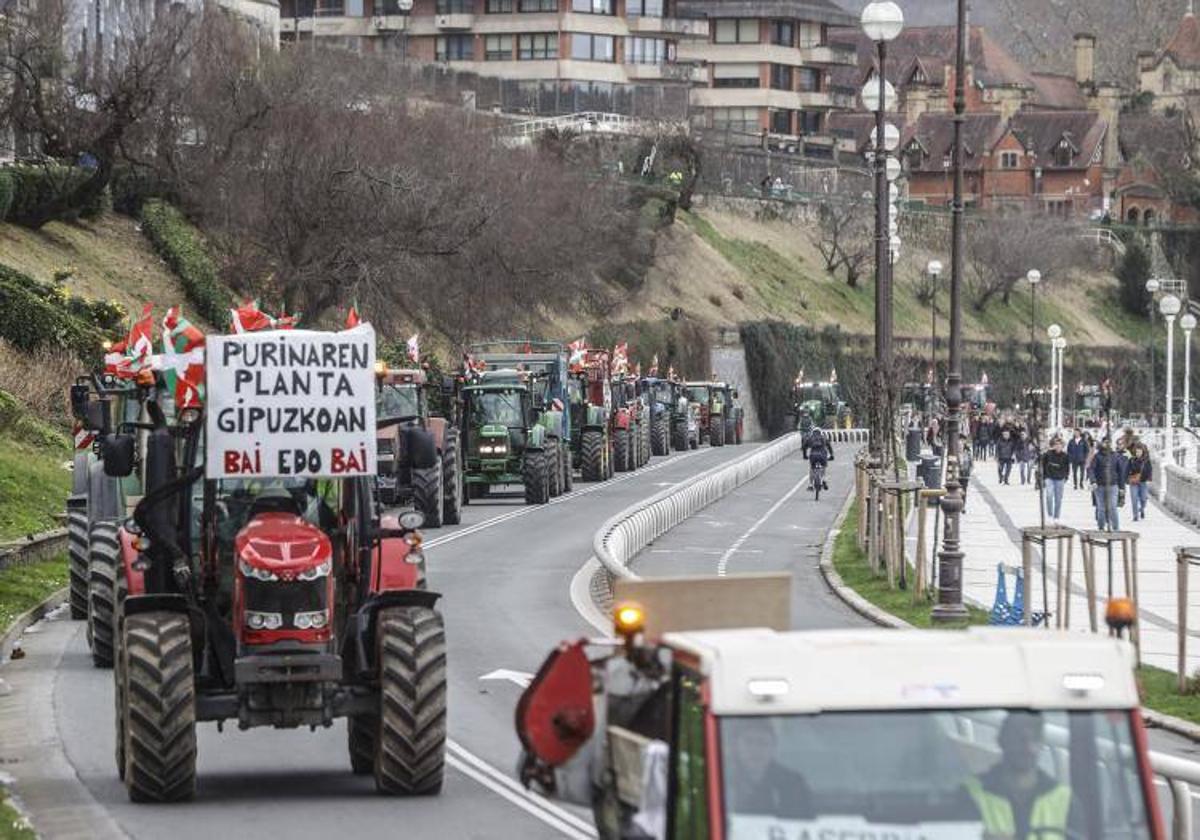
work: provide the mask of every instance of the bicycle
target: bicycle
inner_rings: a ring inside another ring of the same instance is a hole
[[[824,481],[825,465],[820,463],[811,465],[811,480],[814,491],[814,501],[819,501],[820,494],[823,486]]]

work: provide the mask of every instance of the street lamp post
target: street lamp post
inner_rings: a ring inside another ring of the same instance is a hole
[[[939,278],[943,270],[943,264],[938,260],[934,259],[929,261],[926,268],[927,273],[931,279],[931,319],[932,323],[931,340],[931,354],[930,367],[933,391],[936,392],[937,373],[936,369],[937,313],[937,295]]]
[[[1185,334],[1185,358],[1184,363],[1185,367],[1183,417],[1183,426],[1186,430],[1191,428],[1190,385],[1191,370],[1190,357],[1192,333],[1197,324],[1197,319],[1191,312],[1187,312],[1180,318],[1180,325]]]
[[[1150,365],[1148,381],[1150,399],[1148,404],[1151,418],[1151,424],[1153,424],[1153,405],[1157,399],[1157,393],[1154,382],[1155,374],[1155,362],[1154,343],[1152,339],[1149,343]],[[1155,308],[1155,296],[1161,288],[1161,282],[1158,278],[1152,277],[1145,282],[1145,288],[1149,296],[1148,303],[1148,317],[1153,327]]]
[[[1166,390],[1166,415],[1164,423],[1166,442],[1166,456],[1168,461],[1173,461],[1173,357],[1174,321],[1182,307],[1180,299],[1172,294],[1167,294],[1159,302],[1159,310],[1166,320],[1167,328]]]
[[[888,205],[887,138],[885,116],[890,100],[895,94],[886,78],[886,60],[887,44],[898,36],[903,29],[904,21],[902,10],[893,0],[879,0],[867,4],[860,19],[864,33],[877,46],[877,89],[873,90],[869,82],[863,91],[863,105],[875,114],[874,166],[876,211],[875,242],[875,400],[882,400],[883,407],[875,413],[871,431],[871,454],[878,465],[884,464],[886,443],[884,439],[890,426],[886,419],[890,401],[882,399],[882,394],[889,384],[892,348],[892,321],[890,275],[891,257],[889,251],[890,238]]]
[[[1042,278],[1041,272],[1036,269],[1030,269],[1025,276],[1030,287],[1031,299],[1030,344],[1029,382],[1030,435],[1032,439],[1037,433],[1039,403],[1035,391],[1035,387],[1037,379],[1036,370],[1036,348],[1035,337],[1037,316],[1036,311],[1036,289]]]
[[[937,599],[930,618],[936,623],[960,622],[966,618],[967,612],[962,600],[962,552],[960,546],[960,524],[964,501],[958,471],[961,444],[959,430],[962,410],[961,319],[961,291],[964,263],[964,219],[963,180],[964,154],[963,131],[966,109],[966,0],[957,0],[956,49],[952,165],[953,173],[952,234],[950,296],[950,338],[946,390],[947,420],[946,425],[947,453],[946,491],[941,500],[944,522],[942,549],[938,556]]]
[[[1058,343],[1062,335],[1062,328],[1056,322],[1048,328],[1047,333],[1050,339],[1051,351],[1051,377],[1050,428],[1056,430],[1062,427],[1059,412],[1059,396],[1061,388],[1061,381],[1059,377],[1058,352]]]
[[[1065,338],[1060,337],[1055,340],[1055,346],[1057,350],[1057,359],[1058,369],[1057,380],[1058,384],[1057,403],[1057,428],[1061,430],[1064,426],[1064,410],[1063,406],[1064,400],[1063,392],[1064,372],[1064,361],[1065,351],[1067,344]]]

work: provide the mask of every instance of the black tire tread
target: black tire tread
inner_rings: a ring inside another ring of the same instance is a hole
[[[380,726],[374,767],[377,789],[382,793],[394,795],[435,795],[441,791],[444,775],[446,731],[446,654],[444,626],[441,615],[428,607],[388,607],[379,612],[377,645],[380,668]]]
[[[124,599],[126,584],[120,550],[119,527],[115,522],[97,522],[92,526],[89,542],[89,603],[88,630],[91,643],[93,664],[100,668],[113,667],[115,654],[115,642],[120,606]]]
[[[69,568],[69,593],[70,615],[72,620],[85,620],[88,616],[88,551],[89,533],[86,504],[81,507],[72,507],[67,510],[67,521]]]
[[[522,466],[522,477],[526,504],[544,504],[548,502],[550,497],[549,476],[547,465],[547,452],[543,450],[525,450]]]
[[[411,469],[413,505],[415,509],[425,515],[424,527],[429,528],[441,527],[443,519],[443,498],[441,460],[432,467],[424,469]]]
[[[615,432],[614,439],[613,458],[616,471],[621,472],[626,472],[631,469],[630,434],[628,430],[624,429],[619,429]]]
[[[459,448],[459,440],[457,430],[451,429],[446,432],[442,459],[443,503],[442,522],[447,525],[456,525],[461,523],[461,510],[465,497]]]
[[[604,440],[603,435],[596,431],[584,431],[582,435],[581,448],[581,470],[583,480],[591,482],[602,481],[606,479],[603,454]]]

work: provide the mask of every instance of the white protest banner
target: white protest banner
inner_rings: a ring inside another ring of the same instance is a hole
[[[369,323],[341,332],[282,330],[207,337],[206,477],[210,479],[257,477],[341,478],[376,474],[375,333]]]

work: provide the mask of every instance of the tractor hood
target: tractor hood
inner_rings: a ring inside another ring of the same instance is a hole
[[[235,537],[235,551],[240,562],[259,572],[268,573],[281,580],[292,580],[304,573],[328,563],[332,556],[332,547],[327,534],[302,518],[290,513],[273,512],[256,515]]]
[[[502,425],[492,424],[481,426],[479,433],[479,437],[494,438],[507,438],[509,433],[508,427]]]

